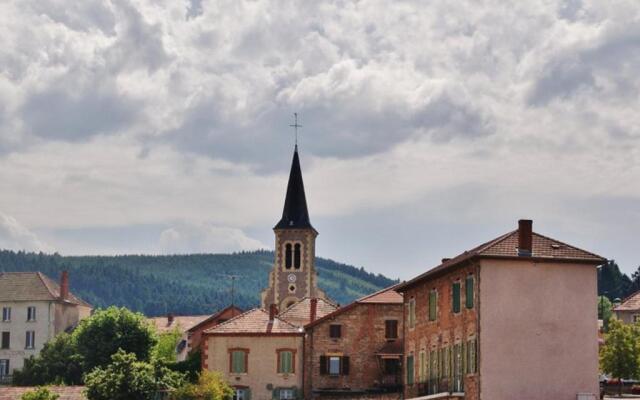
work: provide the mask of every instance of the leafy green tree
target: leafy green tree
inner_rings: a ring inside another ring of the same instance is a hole
[[[622,379],[638,378],[640,370],[640,326],[625,324],[614,318],[610,322],[608,333],[605,336],[605,343],[600,351],[600,362],[602,371],[610,375],[614,378],[620,379],[619,393],[621,394],[622,390]]]
[[[14,371],[13,384],[20,386],[32,386],[54,384],[77,385],[81,384],[83,371],[82,366],[82,357],[78,354],[76,345],[71,335],[63,333],[53,338],[52,340],[45,344],[41,352],[36,357],[32,356],[26,359],[22,369]]]
[[[133,353],[139,361],[148,361],[157,340],[154,329],[141,313],[134,313],[125,308],[110,307],[99,311],[89,318],[82,320],[79,325],[73,333],[73,338],[77,346],[78,354],[83,358],[84,371],[90,371],[94,368],[104,366],[110,363],[113,355],[121,349],[126,353]]]
[[[153,350],[153,356],[154,360],[162,361],[167,363],[176,362],[176,347],[182,336],[180,330],[176,327],[175,329],[169,332],[158,335],[158,340]]]
[[[92,400],[153,400],[158,392],[167,391],[180,387],[185,383],[182,375],[159,364],[153,364],[137,360],[135,354],[126,352],[119,349],[111,358],[112,362],[104,367],[97,367],[85,377],[87,399]]]
[[[40,387],[33,391],[29,391],[25,393],[21,396],[21,400],[57,400],[60,396],[56,394],[51,392],[45,387]]]
[[[201,370],[202,353],[201,350],[197,350],[188,354],[185,360],[179,362],[167,364],[167,367],[174,371],[184,374],[186,379],[190,382],[195,382],[198,380]]]
[[[234,391],[224,379],[222,375],[218,372],[203,370],[200,375],[197,383],[190,383],[184,385],[171,394],[170,399],[173,400],[227,400],[232,399]]]
[[[605,332],[608,328],[609,322],[613,314],[613,305],[611,301],[605,296],[598,296],[598,305],[597,303],[598,311],[598,318],[603,320],[603,325]]]

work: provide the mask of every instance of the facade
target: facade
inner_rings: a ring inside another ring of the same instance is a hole
[[[317,287],[317,278],[315,268],[315,241],[318,233],[310,223],[297,147],[294,152],[282,217],[274,228],[275,238],[275,261],[274,266],[269,276],[269,286],[263,291],[261,296],[263,308],[268,309],[271,304],[275,304],[283,311],[304,298],[326,298],[324,292]]]
[[[640,291],[634,293],[626,298],[619,304],[615,305],[613,309],[614,314],[616,318],[627,324],[635,323],[640,321]]]
[[[401,381],[403,302],[402,295],[389,288],[362,298],[323,317],[313,320],[305,326],[304,354],[305,372],[304,387],[305,399],[319,398],[327,396],[343,398],[351,398],[367,394],[401,391]]]
[[[205,342],[203,349],[203,368],[221,372],[235,390],[235,399],[242,400],[301,399],[303,378],[302,359],[304,334],[303,329],[278,318],[276,306],[272,306],[269,312],[262,309],[253,309],[213,328],[204,332]]]
[[[605,262],[602,257],[533,232],[531,221],[521,220],[518,229],[466,252],[452,259],[445,259],[442,264],[399,286],[397,290],[404,293],[405,313],[404,338],[405,368],[405,397],[410,398],[438,394],[445,398],[501,400],[519,399],[538,400],[572,400],[580,393],[598,394],[597,301],[597,266]]]
[[[59,333],[66,332],[76,327],[80,320],[90,315],[93,307],[69,292],[69,281],[67,271],[62,273],[60,286],[40,272],[8,272],[0,273],[0,309],[2,313],[0,320],[0,380],[4,381],[9,379],[15,369],[22,369],[25,358],[37,355],[46,343]]]

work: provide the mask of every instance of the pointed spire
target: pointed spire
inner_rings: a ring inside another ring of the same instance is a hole
[[[285,201],[282,217],[274,229],[300,229],[309,228],[313,229],[310,222],[307,206],[302,175],[298,153],[297,145],[296,144],[294,152],[289,179]]]

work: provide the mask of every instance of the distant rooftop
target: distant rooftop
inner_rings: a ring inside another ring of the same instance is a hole
[[[57,283],[45,275],[39,272],[0,272],[0,301],[8,302],[13,301],[60,301],[60,287]],[[70,292],[68,297],[65,301],[69,303],[88,307],[92,306]]]
[[[255,308],[246,312],[227,321],[210,329],[205,331],[206,334],[220,334],[218,335],[232,334],[239,335],[243,334],[254,335],[287,334],[302,334],[302,329],[276,316],[270,321],[269,312],[259,308]]]

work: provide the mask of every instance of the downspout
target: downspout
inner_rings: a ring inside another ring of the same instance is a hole
[[[403,335],[402,333],[403,339],[403,354],[400,361],[400,381],[403,382],[402,387],[402,391],[399,399],[404,399],[405,391],[405,372],[404,367],[406,356],[407,349],[406,330],[406,312],[407,306],[405,302],[407,297],[406,298],[407,290],[403,294],[403,314],[402,327]]]
[[[480,310],[481,302],[480,283],[481,279],[480,275],[481,267],[481,261],[478,259],[476,268],[477,284],[477,290],[475,291],[477,294],[477,301],[475,302],[477,317],[477,324],[476,347],[476,358],[477,378],[478,398],[481,399],[481,381],[482,383],[481,374],[481,356],[482,352],[480,351],[481,347],[480,343],[481,341],[481,315]]]

